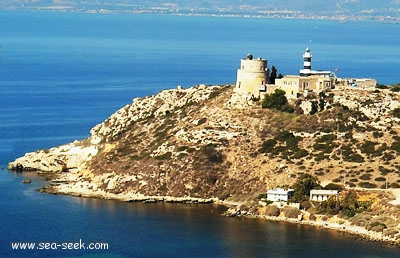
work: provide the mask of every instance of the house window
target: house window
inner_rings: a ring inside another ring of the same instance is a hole
[[[238,83],[238,88],[242,87],[241,86],[241,82]]]

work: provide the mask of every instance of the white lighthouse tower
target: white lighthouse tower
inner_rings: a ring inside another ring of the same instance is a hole
[[[303,55],[303,69],[300,70],[300,76],[308,76],[312,74],[311,65],[311,60],[312,56],[309,48],[306,48],[306,49]]]

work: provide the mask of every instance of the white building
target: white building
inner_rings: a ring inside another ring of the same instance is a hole
[[[267,191],[267,200],[270,201],[288,201],[291,197],[293,195],[294,191],[293,189],[289,189],[287,190],[280,188],[276,188],[278,189],[271,189]]]
[[[320,202],[328,200],[331,196],[334,196],[336,199],[338,195],[338,190],[311,190],[310,193],[310,200],[314,201],[318,201]]]

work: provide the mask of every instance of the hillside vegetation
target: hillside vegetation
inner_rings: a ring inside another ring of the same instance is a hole
[[[387,90],[340,89],[331,91],[324,99],[322,105],[320,99],[296,100],[297,112],[289,113],[262,108],[259,102],[235,101],[232,97],[232,87],[228,86],[201,88],[197,93],[203,94],[202,99],[185,98],[186,92],[177,90],[165,91],[143,103],[149,111],[136,119],[122,119],[134,116],[141,108],[129,106],[119,111],[119,115],[109,119],[91,132],[99,138],[99,153],[92,159],[87,168],[91,173],[85,180],[92,180],[93,176],[101,178],[100,186],[115,193],[133,191],[148,195],[157,195],[229,198],[236,200],[251,199],[270,188],[283,185],[292,185],[300,174],[307,173],[317,176],[323,185],[332,182],[350,187],[374,188],[399,187],[400,179],[398,154],[400,150],[400,142],[398,120],[393,114],[399,104],[398,94]],[[299,107],[306,104],[317,105],[319,110],[314,114],[303,114]],[[109,184],[112,177],[121,179],[113,180],[113,188]],[[125,180],[126,176],[137,180]]]
[[[134,99],[132,103],[122,108],[91,130],[91,135],[88,139],[49,149],[30,153],[9,163],[8,169],[40,170],[55,181],[43,190],[47,192],[133,201],[152,201],[211,202],[217,200],[226,203],[246,204],[240,210],[232,209],[232,214],[257,214],[261,216],[296,218],[300,215],[318,225],[325,225],[327,220],[335,225],[346,225],[346,229],[357,227],[352,232],[360,235],[360,226],[368,237],[398,242],[400,238],[400,229],[396,221],[400,220],[399,199],[391,194],[400,192],[399,154],[400,150],[400,95],[398,86],[385,89],[338,88],[327,92],[287,101],[277,92],[262,100],[249,100],[233,93],[233,85],[213,86],[199,85],[191,88],[166,90],[152,96]],[[305,178],[312,178],[314,186],[342,189],[337,199],[321,203],[310,203],[305,195],[296,196],[303,211],[293,207],[258,206],[267,190],[276,187],[296,187]]]

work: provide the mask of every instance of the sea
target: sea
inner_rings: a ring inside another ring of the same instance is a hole
[[[400,82],[400,24],[377,21],[350,21],[252,18],[236,17],[82,13],[39,11],[0,11],[0,235],[0,257],[68,257],[95,258],[162,257],[391,257],[400,257],[400,248],[374,242],[362,241],[343,233],[308,226],[241,218],[229,218],[220,215],[224,208],[214,205],[153,204],[131,203],[39,193],[38,189],[48,183],[34,172],[18,173],[7,171],[7,163],[27,152],[49,148],[89,137],[89,130],[120,108],[132,102],[133,98],[146,96],[179,86],[189,87],[199,84],[213,85],[234,83],[241,59],[249,53],[268,60],[268,67],[275,66],[282,75],[297,74],[302,67],[302,55],[307,46],[312,50],[312,69],[335,71],[338,77],[373,78],[381,84],[395,84]],[[32,184],[22,184],[23,179],[30,179]]]

